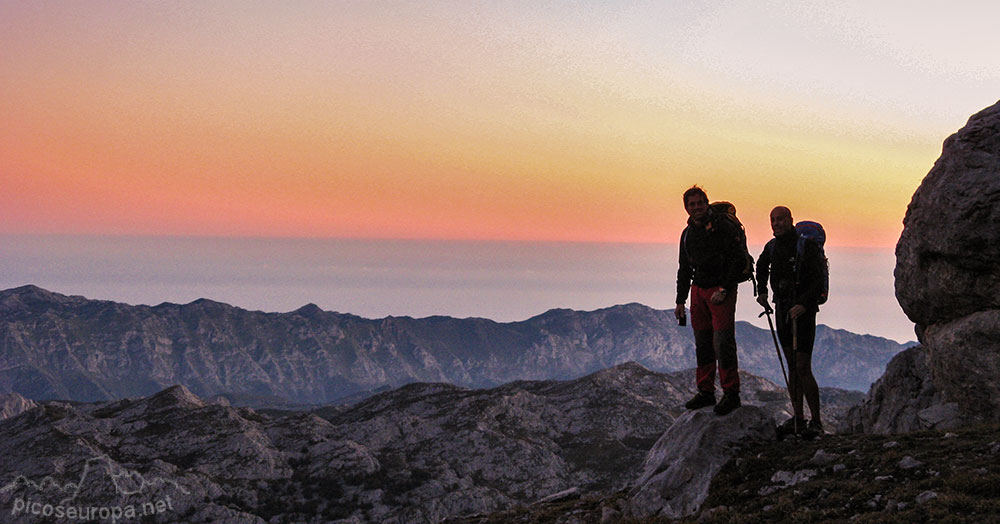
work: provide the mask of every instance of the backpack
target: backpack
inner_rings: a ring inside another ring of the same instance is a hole
[[[732,224],[737,232],[737,239],[744,254],[746,262],[737,283],[748,281],[753,281],[753,292],[756,297],[756,284],[753,273],[754,269],[754,259],[747,249],[746,244],[746,236],[744,227],[736,215],[736,208],[732,203],[725,201],[717,201],[709,205],[708,213],[710,221],[719,220],[725,220]],[[682,248],[686,251],[686,241],[687,229],[685,229],[682,235]]]
[[[827,302],[829,290],[829,262],[824,249],[826,237],[825,230],[820,223],[813,221],[801,221],[795,224],[795,229],[798,234],[795,268],[796,278],[796,286],[799,286],[798,277],[804,255],[806,242],[812,242],[817,245],[822,258],[821,271],[821,291],[816,304],[821,305]],[[769,256],[773,258],[773,243],[768,242]]]

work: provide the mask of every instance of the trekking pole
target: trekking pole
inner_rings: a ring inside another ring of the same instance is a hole
[[[770,310],[766,309],[758,317],[766,315],[772,336],[779,362],[781,366],[782,373],[786,386],[786,390],[788,390],[791,399],[791,391],[784,363],[772,320],[770,314]]]
[[[792,357],[789,361],[789,369],[791,370],[794,364],[792,360],[798,358],[797,351],[797,318],[792,318],[789,311],[789,321],[792,325],[793,347]],[[795,406],[795,402],[800,399],[798,398],[792,400],[793,408],[793,417],[794,421],[793,423],[796,434],[798,433],[797,428],[797,423],[798,417],[796,417],[794,412]],[[796,389],[796,396],[801,398],[802,393],[801,388],[802,390],[801,382],[797,382],[798,385]]]
[[[792,392],[779,345],[772,319],[770,315],[771,311],[767,308],[757,317],[766,315],[778,358],[781,367],[782,373],[790,399],[792,398]],[[793,430],[795,434],[798,434],[797,425],[797,420],[794,413],[794,403],[793,405]],[[795,339],[793,331],[793,341]],[[791,362],[789,362],[789,366],[791,366]]]

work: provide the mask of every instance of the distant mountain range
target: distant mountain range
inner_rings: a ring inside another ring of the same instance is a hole
[[[589,312],[556,309],[521,322],[500,323],[485,319],[387,317],[375,320],[323,310],[311,304],[286,314],[251,311],[204,299],[183,305],[136,306],[58,294],[31,285],[0,291],[0,392],[17,392],[29,398],[89,401],[148,396],[174,384],[182,384],[201,397],[225,395],[235,403],[251,405],[322,404],[358,398],[413,382],[442,382],[464,387],[492,387],[518,380],[568,380],[633,360],[653,371],[672,372],[695,366],[691,329],[677,326],[671,313],[632,303]],[[888,360],[906,346],[887,339],[818,326],[813,369],[821,386],[865,391],[881,375]],[[737,330],[741,369],[783,384],[770,332],[740,321]]]

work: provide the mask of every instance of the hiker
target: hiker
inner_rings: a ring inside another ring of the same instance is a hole
[[[748,269],[745,234],[737,221],[727,219],[724,212],[717,213],[711,209],[704,189],[694,185],[683,194],[685,209],[689,216],[688,224],[681,235],[675,315],[681,326],[686,322],[685,304],[690,290],[691,300],[691,325],[694,333],[697,359],[696,382],[698,392],[684,407],[693,410],[714,405],[716,414],[725,415],[740,406],[740,383],[735,335],[735,313],[738,283],[746,279],[742,276]],[[715,376],[717,368],[723,395],[717,405],[715,394]]]
[[[788,386],[794,416],[779,427],[780,432],[790,434],[803,432],[822,433],[818,386],[811,369],[811,363],[816,327],[816,316],[825,293],[823,276],[826,262],[820,244],[806,239],[800,240],[800,234],[794,226],[791,212],[787,207],[777,206],[770,212],[770,222],[774,238],[770,240],[758,258],[756,269],[757,273],[758,301],[768,314],[772,311],[768,302],[768,276],[772,290],[778,337],[788,365]],[[808,422],[804,419],[803,396],[813,417]]]

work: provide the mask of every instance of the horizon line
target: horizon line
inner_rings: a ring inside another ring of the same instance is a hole
[[[26,232],[0,232],[0,237],[83,239],[162,239],[185,240],[261,240],[332,241],[384,242],[429,242],[452,243],[511,244],[623,245],[644,246],[679,246],[679,241],[633,240],[597,240],[575,239],[517,238],[487,237],[482,238],[462,237],[430,237],[326,236],[293,235],[193,234],[153,233],[149,234],[127,233],[80,233]],[[852,249],[885,250],[895,250],[896,245],[851,244],[828,242],[825,247]],[[748,246],[755,246],[759,244],[748,243]]]

